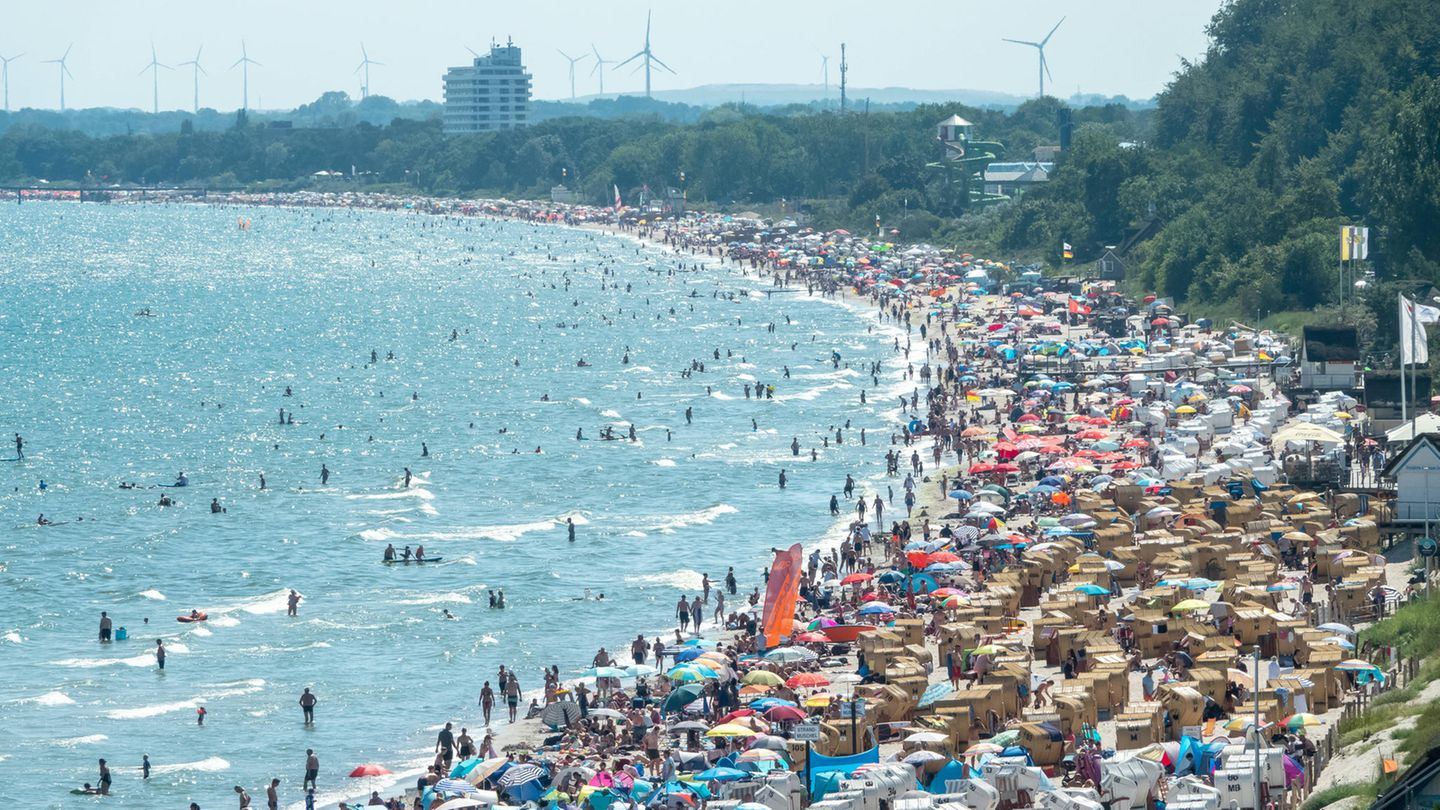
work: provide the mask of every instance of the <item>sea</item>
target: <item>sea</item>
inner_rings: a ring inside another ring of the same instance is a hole
[[[771,289],[767,279],[600,231],[490,219],[339,209],[29,202],[0,209],[0,521],[0,802],[33,808],[229,806],[241,784],[259,801],[271,777],[281,777],[281,807],[300,808],[306,748],[321,760],[317,807],[410,785],[431,759],[437,727],[449,720],[481,739],[478,692],[503,664],[517,669],[526,692],[540,688],[542,666],[576,676],[602,644],[620,653],[637,632],[673,638],[675,602],[735,567],[741,608],[777,547],[816,542],[837,528],[827,504],[849,474],[884,495],[883,454],[900,421],[896,395],[911,390],[893,347],[898,334],[865,306]],[[426,566],[383,566],[387,543],[444,557]],[[69,792],[97,779],[99,757],[113,768],[113,794],[103,799]],[[307,686],[319,697],[314,726],[304,726],[297,700]],[[394,771],[390,777],[347,779],[351,768],[372,761]],[[101,610],[129,639],[98,643]],[[744,385],[774,385],[774,399],[745,399]],[[297,618],[285,615],[289,588],[303,595]],[[200,625],[175,621],[193,609],[209,614]],[[154,665],[156,639],[169,651],[164,671]],[[16,461],[11,433],[24,437],[24,458]],[[504,590],[506,609],[488,607],[494,590]],[[867,369],[883,360],[878,387]],[[624,440],[599,440],[606,425]]]

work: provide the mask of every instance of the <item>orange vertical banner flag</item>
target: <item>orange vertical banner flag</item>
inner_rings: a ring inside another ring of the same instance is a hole
[[[796,543],[788,549],[777,551],[771,566],[763,612],[762,635],[764,645],[767,649],[779,646],[781,639],[793,635],[793,621],[803,569],[803,553],[800,544]]]

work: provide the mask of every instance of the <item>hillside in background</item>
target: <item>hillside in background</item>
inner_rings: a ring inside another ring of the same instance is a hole
[[[1359,4],[1335,0],[1236,0],[1217,13],[1208,30],[1212,42],[1202,62],[1187,65],[1158,98],[1151,141],[1140,148],[1121,149],[1112,133],[1081,129],[1074,147],[1048,185],[969,230],[1002,250],[1043,250],[1052,257],[1062,240],[1075,244],[1079,259],[1091,259],[1147,222],[1157,232],[1128,256],[1137,288],[1153,289],[1182,301],[1225,306],[1248,317],[1331,304],[1338,297],[1338,229],[1343,223],[1371,226],[1371,262],[1379,277],[1366,293],[1383,346],[1394,327],[1394,292],[1401,286],[1440,281],[1440,125],[1440,32],[1430,0],[1378,0]]]

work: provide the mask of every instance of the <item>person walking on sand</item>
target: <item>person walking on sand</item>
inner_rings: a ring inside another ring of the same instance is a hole
[[[686,596],[682,595],[676,607],[676,616],[679,623],[679,629],[683,634],[688,628],[691,612]]]
[[[514,724],[517,720],[518,710],[521,694],[518,682],[512,675],[505,687],[505,695],[509,719],[509,723]]]
[[[314,721],[314,708],[318,701],[317,697],[312,693],[310,688],[306,687],[299,699],[299,704],[302,708],[303,725],[313,725]]]

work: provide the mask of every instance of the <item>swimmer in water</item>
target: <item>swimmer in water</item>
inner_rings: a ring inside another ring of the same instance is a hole
[[[412,479],[412,472],[408,467],[404,467],[404,473],[403,484],[402,488],[408,489],[410,487]]]
[[[448,609],[442,608],[442,618],[452,620],[456,619],[457,617],[450,613]]]

